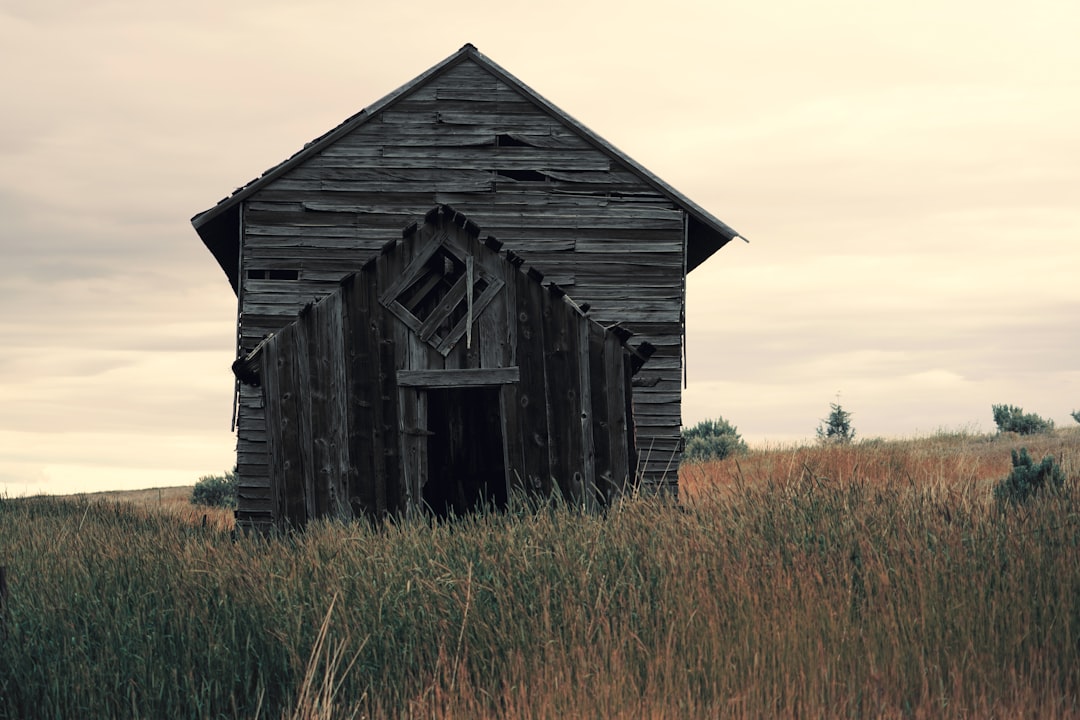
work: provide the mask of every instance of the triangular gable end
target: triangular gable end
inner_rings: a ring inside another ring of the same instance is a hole
[[[381,113],[429,81],[461,63],[471,61],[515,89],[538,107],[567,126],[590,144],[632,172],[687,213],[689,219],[686,270],[691,271],[739,234],[595,133],[541,96],[511,74],[483,55],[472,44],[466,44],[460,50],[396,90],[347,119],[338,126],[307,144],[297,153],[235,191],[213,207],[194,216],[192,224],[227,276],[235,292],[239,285],[240,206],[245,199]]]

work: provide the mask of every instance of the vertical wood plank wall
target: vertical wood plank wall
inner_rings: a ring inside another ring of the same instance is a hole
[[[681,412],[681,330],[684,212],[644,181],[483,68],[464,61],[417,88],[315,156],[264,187],[244,202],[240,329],[242,346],[250,350],[268,333],[282,329],[307,304],[336,289],[343,276],[356,271],[407,225],[439,202],[454,206],[580,301],[591,304],[591,317],[605,325],[620,322],[658,350],[641,373],[633,399],[644,484],[676,489]],[[238,424],[239,519],[247,524],[268,521],[274,505],[269,486],[266,428],[261,396],[256,388],[241,388]],[[523,333],[532,323],[518,322],[512,330]]]
[[[401,372],[436,371],[443,382],[460,382],[463,372],[476,371],[485,385],[493,378],[508,378],[496,389],[501,415],[504,461],[510,487],[537,493],[551,492],[553,476],[564,496],[588,506],[610,501],[622,491],[630,477],[629,384],[627,351],[615,335],[584,316],[559,288],[542,288],[536,274],[527,275],[469,233],[441,221],[427,225],[379,253],[322,300],[302,309],[297,318],[264,343],[258,356],[265,408],[270,505],[275,523],[282,528],[320,517],[380,516],[420,506],[427,477],[428,398],[423,388],[401,378]],[[444,356],[393,315],[379,300],[427,243],[451,242],[474,260],[486,278],[502,282],[500,291],[477,319],[484,330],[459,343]],[[510,368],[513,373],[485,373]]]

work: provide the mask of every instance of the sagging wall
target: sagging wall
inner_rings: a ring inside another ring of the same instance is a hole
[[[439,206],[419,225],[341,282],[339,289],[301,312],[298,319],[265,341],[247,363],[257,369],[265,408],[273,519],[276,526],[300,525],[315,517],[381,516],[427,506],[438,512],[461,512],[477,501],[499,503],[515,490],[546,494],[557,492],[587,506],[607,503],[634,480],[636,463],[631,377],[646,356],[626,348],[624,335],[593,322],[556,285],[543,286],[539,271],[522,271],[520,257],[499,251],[500,242],[479,239],[479,229],[450,208]],[[482,412],[462,411],[461,403],[483,407]]]

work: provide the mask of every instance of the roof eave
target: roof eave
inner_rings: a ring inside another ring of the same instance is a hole
[[[479,55],[474,46],[467,44],[460,50],[400,87],[350,117],[334,128],[306,144],[301,150],[242,186],[211,208],[195,215],[191,221],[196,230],[237,205],[265,185],[286,173],[341,137],[349,133],[435,75],[460,62],[471,54]]]

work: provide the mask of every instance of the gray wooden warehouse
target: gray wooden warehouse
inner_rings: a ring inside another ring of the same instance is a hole
[[[237,358],[244,358],[269,335],[294,322],[305,306],[338,290],[343,277],[357,273],[405,228],[436,206],[452,206],[580,304],[590,306],[589,317],[606,328],[617,324],[656,350],[633,380],[632,416],[635,429],[638,479],[645,489],[676,492],[680,448],[686,275],[739,234],[468,45],[416,78],[355,115],[191,220],[238,295]],[[270,479],[271,458],[262,388],[237,382],[237,464],[240,483],[238,522],[248,526],[272,523],[276,507]]]

